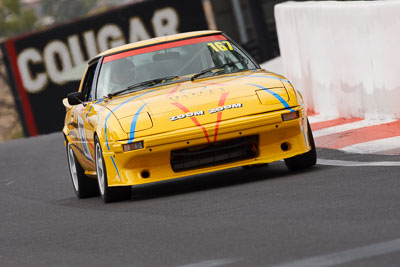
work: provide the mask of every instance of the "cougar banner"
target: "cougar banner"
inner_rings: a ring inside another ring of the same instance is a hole
[[[78,76],[83,71],[80,67],[97,54],[107,49],[128,43],[160,36],[190,31],[208,29],[202,5],[201,0],[186,1],[182,0],[158,0],[126,5],[93,16],[87,17],[41,31],[17,37],[1,44],[9,77],[10,82],[26,135],[31,136],[58,131],[62,129],[65,111],[61,101],[70,92],[77,90],[80,78],[76,78],[71,74],[78,72]]]

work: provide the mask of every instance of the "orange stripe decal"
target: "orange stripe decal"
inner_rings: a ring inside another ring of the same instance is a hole
[[[76,147],[74,148],[77,148],[78,153],[79,152],[78,158],[88,165],[93,168],[95,168],[94,162],[92,162],[86,158],[86,157],[82,151],[77,145],[72,145]]]
[[[205,84],[207,86],[224,86],[227,84],[212,82],[213,83],[206,82],[194,81],[198,84]]]
[[[191,118],[191,119],[195,124],[197,126],[201,128],[202,128],[203,131],[208,143],[211,143],[210,139],[206,130],[204,126],[201,125],[197,119],[198,118],[192,117]],[[175,103],[171,103],[180,109],[184,112],[186,113],[191,112],[188,109],[181,104],[177,102],[173,102]]]
[[[217,113],[217,119],[215,127],[214,142],[218,141],[217,140],[218,133],[219,127],[219,125],[222,119],[222,113],[221,111]],[[221,95],[218,106],[220,107],[224,105],[226,99],[228,94],[230,93],[226,92]]]
[[[169,92],[167,96],[168,97],[169,97],[175,93],[180,87],[182,84],[183,83],[179,83],[175,88],[174,86],[174,89]]]
[[[95,168],[95,166],[93,162],[91,162],[88,160],[82,157],[81,160],[93,168]]]

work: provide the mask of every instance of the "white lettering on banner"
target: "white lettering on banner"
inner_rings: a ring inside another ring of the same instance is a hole
[[[51,42],[45,47],[44,52],[44,59],[46,67],[49,77],[53,82],[57,84],[61,84],[65,83],[64,77],[65,73],[72,69],[72,63],[68,48],[62,41],[57,40]],[[61,67],[60,70],[57,65],[57,56],[60,61]]]
[[[104,51],[108,49],[123,45],[126,43],[125,39],[121,30],[117,25],[113,24],[107,24],[102,27],[99,31],[98,36],[98,43],[100,50],[100,51]]]
[[[47,77],[45,73],[38,73],[35,77],[29,69],[29,63],[37,64],[42,63],[42,58],[39,51],[33,48],[29,48],[24,50],[19,54],[18,58],[18,62],[17,62],[19,70],[21,74],[22,81],[24,86],[29,93],[36,93],[41,91],[46,86],[47,82]]]
[[[150,36],[145,27],[143,23],[139,17],[132,17],[130,20],[130,35],[129,42],[136,42],[142,40],[150,39]]]
[[[83,63],[84,61],[84,59],[81,48],[79,44],[79,39],[78,35],[73,35],[68,37],[68,45],[70,49],[72,58],[75,65],[78,65]]]
[[[125,35],[118,24],[106,24],[101,27],[97,33],[91,30],[71,35],[66,37],[66,42],[59,40],[53,40],[48,42],[42,51],[32,48],[28,48],[19,53],[17,61],[22,80],[25,90],[29,93],[38,93],[45,89],[50,79],[54,83],[60,85],[65,83],[65,76],[73,67],[82,64],[88,59],[94,58],[100,52],[126,43]],[[154,12],[151,22],[155,36],[161,36],[178,33],[179,21],[179,16],[175,9],[171,7],[159,9]],[[129,42],[134,42],[151,38],[152,37],[139,16],[130,17],[129,23],[128,38]],[[45,72],[34,72],[29,66],[43,64],[46,70]],[[85,58],[85,53],[88,58]]]
[[[95,39],[94,31],[87,31],[83,33],[83,35],[84,39],[89,58],[93,58],[94,57],[98,54],[98,50]]]
[[[169,7],[162,9],[156,11],[152,19],[152,22],[154,30],[156,36],[161,36],[178,33],[179,19],[177,12],[173,8]]]
[[[75,65],[77,65],[81,64],[85,61],[83,58],[82,50],[80,46],[79,45],[79,38],[77,34],[76,34],[68,37],[68,43],[69,49],[71,52],[72,59]]]

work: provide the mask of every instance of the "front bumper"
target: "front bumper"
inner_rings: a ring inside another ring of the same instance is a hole
[[[257,151],[255,157],[217,165],[180,171],[174,171],[171,165],[171,151],[209,144],[202,128],[194,126],[190,128],[149,136],[137,141],[144,141],[144,149],[123,152],[122,147],[127,141],[113,142],[111,152],[103,152],[108,176],[108,186],[135,185],[149,183],[208,172],[246,165],[267,163],[295,156],[306,152],[311,149],[307,138],[308,134],[306,113],[300,106],[293,109],[300,112],[300,118],[283,122],[282,115],[291,111],[284,110],[254,115],[223,121],[219,124],[218,136],[209,135],[210,142],[228,140],[252,136],[258,136]],[[216,125],[214,124],[204,125],[205,130],[209,133],[214,133]],[[282,143],[286,143],[287,147],[282,150]]]

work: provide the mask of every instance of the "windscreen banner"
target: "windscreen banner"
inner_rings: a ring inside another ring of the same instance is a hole
[[[155,0],[120,6],[108,11],[49,28],[45,30],[24,35],[5,41],[1,46],[10,83],[26,136],[33,136],[62,130],[64,121],[65,111],[62,100],[69,93],[77,90],[85,68],[86,62],[104,50],[125,44],[155,37],[197,30],[204,30],[208,28],[201,0]]]

